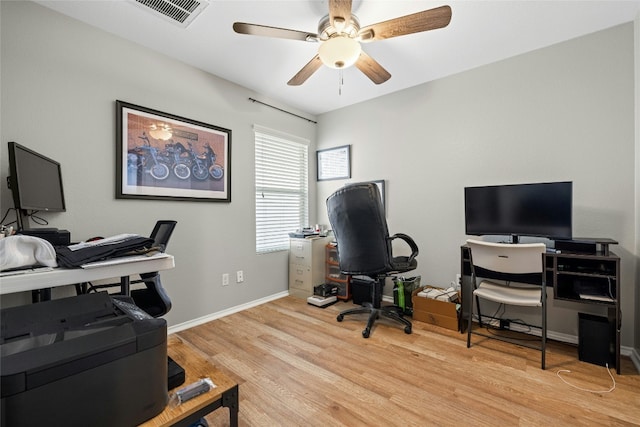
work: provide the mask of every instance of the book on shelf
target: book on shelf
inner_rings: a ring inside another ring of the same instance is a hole
[[[594,294],[586,292],[582,292],[578,294],[581,299],[589,300],[607,302],[613,302],[615,301],[611,296],[598,294]]]
[[[421,291],[417,293],[417,296],[432,299],[448,302],[452,302],[457,301],[458,297],[458,292],[453,288],[451,287],[447,289],[433,288],[426,288]]]
[[[581,286],[577,287],[577,293],[580,299],[605,302],[615,302],[615,300],[609,292],[607,288],[600,286],[582,284]]]

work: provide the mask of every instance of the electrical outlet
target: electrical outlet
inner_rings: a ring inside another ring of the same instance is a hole
[[[229,284],[229,275],[228,273],[224,273],[223,275],[222,273],[222,286],[228,286]]]
[[[238,283],[242,283],[244,280],[243,276],[243,272],[244,271],[240,270],[236,272],[236,282]]]

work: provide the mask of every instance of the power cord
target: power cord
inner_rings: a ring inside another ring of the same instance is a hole
[[[606,363],[606,368],[609,375],[612,381],[613,385],[607,390],[591,390],[582,388],[569,383],[559,374],[564,373],[571,373],[571,370],[560,370],[556,373],[559,378],[566,384],[572,387],[582,391],[593,393],[608,393],[613,391],[616,387],[616,383],[614,378],[609,369],[608,363]]]
[[[49,222],[45,219],[35,214],[39,213],[39,211],[35,210],[36,211],[32,211],[29,215],[32,221],[39,225],[49,225]]]
[[[12,210],[15,211],[15,209],[13,208],[8,208],[5,213],[1,220],[0,219],[0,224],[5,225],[10,225],[15,223],[15,221],[11,222],[12,223],[5,224],[5,221],[7,217]]]
[[[614,300],[615,302],[615,297],[613,296],[612,289],[611,277],[609,277],[607,278],[608,282],[608,286],[609,296],[613,302]]]
[[[34,222],[39,225],[49,225],[49,223],[46,219],[36,215],[40,211],[35,210],[28,213],[29,218]],[[11,211],[15,212],[16,218],[19,214],[15,208],[8,208],[0,221],[0,224],[5,225],[17,224],[17,221],[15,220],[9,223],[4,222]]]

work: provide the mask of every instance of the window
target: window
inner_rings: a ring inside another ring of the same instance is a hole
[[[307,226],[309,221],[308,182],[308,141],[300,138],[254,125],[255,137],[256,226],[256,253],[263,253],[289,249],[289,238],[288,233]]]

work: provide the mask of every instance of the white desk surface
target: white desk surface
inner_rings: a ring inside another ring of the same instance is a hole
[[[174,256],[161,253],[153,256],[142,258],[138,256],[114,259],[107,262],[93,263],[82,268],[70,269],[58,268],[48,271],[36,272],[0,277],[0,295],[75,284],[104,279],[108,279],[171,269],[175,267]]]

